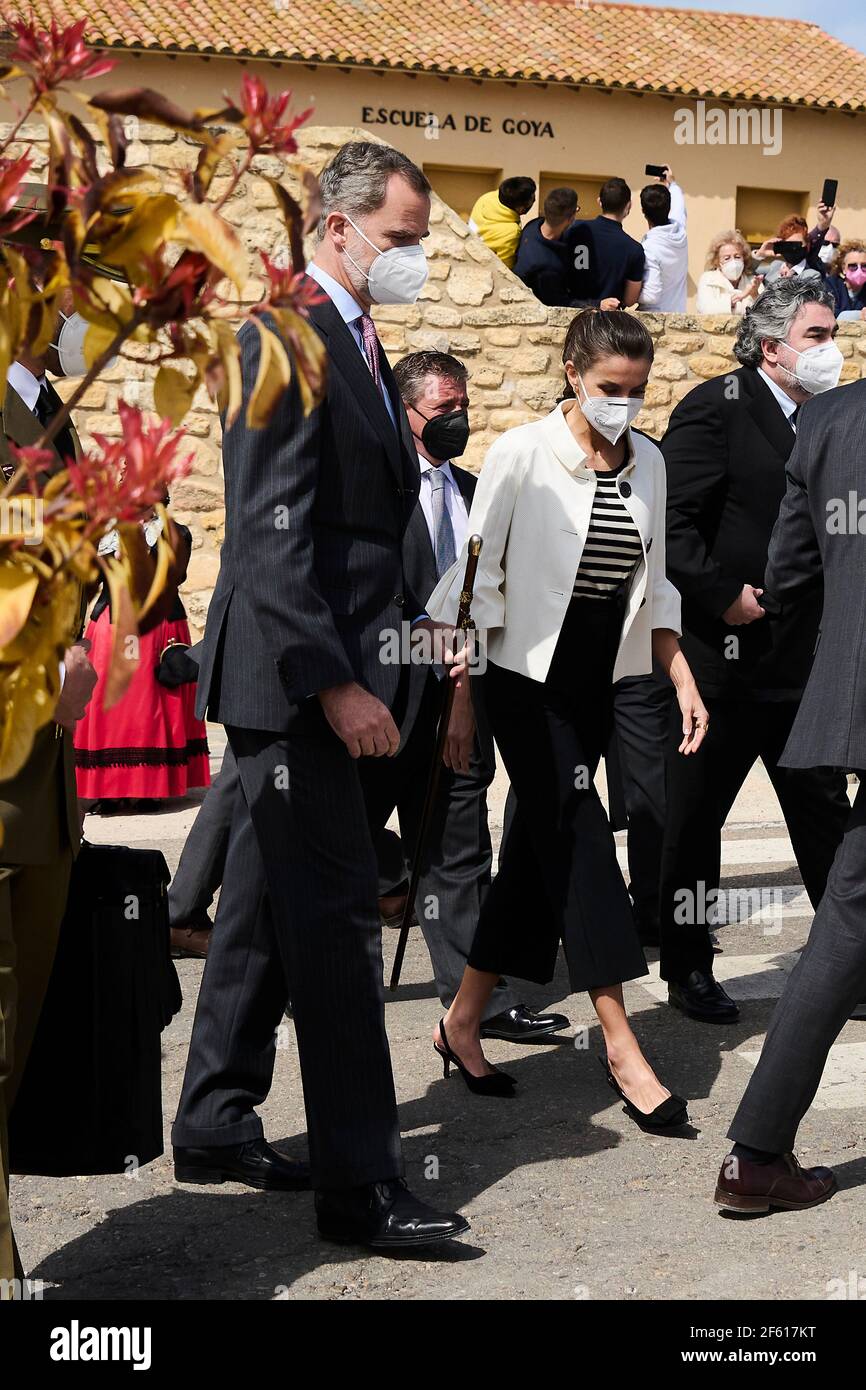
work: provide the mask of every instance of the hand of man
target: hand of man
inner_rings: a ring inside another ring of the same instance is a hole
[[[356,683],[348,682],[319,692],[318,696],[329,725],[344,743],[351,757],[395,755],[399,746],[400,736],[390,712],[381,700]]]
[[[816,224],[819,230],[823,232],[827,230],[830,226],[832,221],[832,217],[835,211],[835,205],[831,207],[820,201],[817,206],[817,211]]]
[[[615,297],[612,296],[603,298],[600,302],[600,309],[606,311],[618,310],[620,307],[620,300]]]
[[[446,766],[456,772],[467,773],[475,734],[475,720],[467,680],[457,685],[443,753],[443,760]]]
[[[97,681],[97,673],[87,655],[91,645],[89,640],[83,639],[66,650],[64,659],[65,675],[62,690],[55,709],[54,719],[57,724],[70,731],[74,729],[76,722],[83,716]]]
[[[664,173],[661,177],[661,181],[669,188],[674,180],[674,177],[670,166],[665,166]]]
[[[749,584],[745,584],[739,596],[722,615],[722,620],[730,625],[740,625],[749,624],[765,616],[765,611],[757,601],[764,591]]]

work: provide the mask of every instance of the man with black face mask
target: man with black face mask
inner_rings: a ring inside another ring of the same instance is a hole
[[[444,1007],[450,1007],[463,973],[483,897],[491,880],[492,850],[488,825],[487,791],[496,770],[493,740],[477,708],[479,726],[473,735],[473,700],[457,703],[463,715],[452,723],[436,811],[417,898],[417,916],[430,954],[437,990]],[[470,435],[466,367],[450,354],[430,351],[411,354],[396,364],[393,373],[408,416],[421,467],[420,496],[404,536],[404,564],[408,584],[424,602],[443,573],[451,567],[465,540],[470,505],[477,477],[452,461],[464,453]],[[377,835],[382,915],[399,923],[407,875],[403,857],[413,855],[425,792],[441,698],[440,679],[431,671],[415,730],[406,746],[395,759],[375,761],[365,785],[372,827],[382,823],[375,799],[397,806],[403,843],[387,832]],[[523,1043],[569,1026],[564,1015],[533,1013],[504,979],[491,995],[482,1035]],[[468,754],[456,745],[462,734]]]

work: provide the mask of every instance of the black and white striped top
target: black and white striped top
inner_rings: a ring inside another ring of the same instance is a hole
[[[586,540],[574,585],[573,596],[598,599],[610,599],[630,578],[642,555],[642,543],[636,524],[627,510],[618,491],[617,478],[622,468],[613,471],[596,473],[596,487]]]

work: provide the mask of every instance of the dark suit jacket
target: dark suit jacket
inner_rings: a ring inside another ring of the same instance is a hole
[[[227,725],[281,733],[322,718],[315,692],[344,682],[357,681],[391,707],[405,737],[424,684],[424,668],[381,661],[383,632],[396,630],[423,611],[405,578],[402,545],[407,522],[418,499],[419,466],[408,421],[383,350],[379,366],[393,403],[399,431],[395,429],[354,338],[329,297],[310,309],[311,321],[327,347],[327,390],[321,405],[304,419],[294,377],[267,426],[256,431],[246,428],[243,409],[223,440],[226,505],[226,534],[218,580],[208,614],[199,681],[197,711]],[[244,402],[249,398],[260,362],[259,334],[247,323],[239,332]]]
[[[411,516],[404,540],[404,556],[407,581],[413,592],[426,602],[438,582],[436,572],[435,557],[428,527],[419,501]],[[484,765],[483,777],[487,771],[491,778],[495,767],[495,749],[484,706],[483,695],[483,680],[475,678],[472,683],[473,705],[477,729],[476,756]],[[477,475],[451,462],[451,471],[469,512],[477,483]]]
[[[17,776],[0,784],[0,821],[3,827],[3,842],[0,848],[0,861],[3,865],[50,863],[68,845],[77,854],[80,838],[73,741],[71,735],[51,722],[38,732],[30,757]],[[10,459],[6,445],[7,440],[21,447],[35,443],[42,432],[42,426],[11,386],[7,385],[6,396],[0,415],[0,464]],[[58,409],[61,400],[49,385]],[[73,441],[78,451],[78,443],[73,431]]]
[[[799,599],[780,602],[765,579],[768,544],[785,490],[785,467],[796,437],[769,388],[755,370],[742,368],[693,388],[675,408],[660,447],[667,463],[667,570],[683,599],[683,647],[703,695],[797,700],[808,676],[820,621],[821,603],[820,585]],[[752,624],[730,627],[720,617],[747,583],[769,590],[762,603],[768,614]]]
[[[787,467],[787,490],[770,543],[767,582],[783,602],[797,600],[823,586],[824,603],[820,637],[809,679],[781,763],[793,767],[822,766],[866,770],[866,507],[862,516],[856,506],[864,494],[864,457],[866,453],[866,382],[856,382],[819,395],[804,406],[798,418],[798,437]]]

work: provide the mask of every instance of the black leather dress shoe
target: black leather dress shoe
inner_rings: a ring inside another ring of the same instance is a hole
[[[180,1183],[217,1184],[227,1181],[236,1181],[258,1189],[276,1191],[296,1191],[310,1189],[310,1172],[308,1164],[289,1161],[283,1157],[261,1137],[240,1145],[174,1148],[175,1178]]]
[[[537,1038],[558,1032],[570,1026],[570,1021],[566,1016],[559,1014],[540,1014],[532,1011],[524,1004],[519,1004],[514,1007],[496,1014],[482,1023],[480,1031],[481,1038],[494,1038],[514,1042],[530,1042]]]
[[[460,1214],[439,1212],[413,1196],[402,1179],[393,1179],[356,1189],[317,1191],[315,1196],[318,1230],[324,1238],[337,1242],[360,1244],[377,1249],[396,1249],[422,1246],[452,1239],[467,1232],[470,1226]]]
[[[738,1007],[712,975],[701,971],[693,971],[684,982],[668,982],[669,1003],[692,1019],[712,1023],[733,1023],[740,1017]]]

